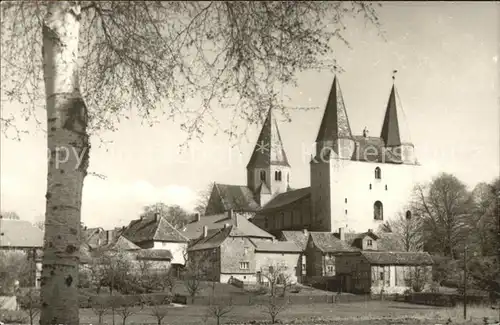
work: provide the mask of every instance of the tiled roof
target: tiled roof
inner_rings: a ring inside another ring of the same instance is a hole
[[[125,251],[139,250],[141,248],[123,236],[119,236],[119,237],[114,239],[111,243],[104,245],[102,248],[106,250]]]
[[[229,237],[231,230],[234,227],[230,226],[229,227],[220,229],[208,229],[206,238],[201,238],[193,243],[193,245],[187,250],[192,251],[210,249],[219,247],[225,239]]]
[[[214,186],[218,193],[225,211],[231,210],[240,211],[254,211],[259,210],[260,206],[255,200],[252,191],[246,186],[233,185],[221,184],[216,183]]]
[[[356,251],[357,249],[351,246],[346,242],[339,239],[335,234],[328,232],[310,232],[310,237],[313,242],[318,249],[325,253],[344,252],[352,251]]]
[[[142,249],[137,252],[136,258],[139,260],[172,260],[173,256],[170,250],[158,249]]]
[[[342,94],[337,77],[335,77],[332,85],[321,123],[316,140],[316,142],[327,141],[334,141],[340,138],[351,138],[352,136],[347,113]]]
[[[277,195],[272,199],[263,207],[261,211],[269,210],[281,207],[290,204],[311,195],[310,187],[305,187],[307,188],[303,188],[285,192]]]
[[[233,230],[233,235],[252,237],[263,238],[273,238],[273,236],[252,223],[236,212],[233,212],[233,217],[229,218],[227,214],[222,214],[200,217],[200,221],[190,223],[181,231],[183,235],[191,239],[197,239],[203,232],[203,227],[207,225],[207,229],[219,229],[223,228],[225,224],[231,225],[235,225],[235,218],[238,218],[238,230]]]
[[[303,251],[306,249],[309,236],[309,232],[299,231],[287,231],[283,230],[285,231],[281,231],[283,237],[286,241],[290,241],[293,242]]]
[[[290,166],[288,162],[281,138],[276,120],[272,112],[272,109],[269,109],[266,119],[263,125],[253,152],[248,164],[246,168],[264,168],[270,166],[271,164],[275,165]]]
[[[369,263],[376,265],[432,265],[433,261],[432,257],[426,252],[384,252],[362,251],[361,254],[363,256],[367,259]]]
[[[378,234],[379,238],[377,241],[377,244],[378,250],[383,251],[404,251],[405,249],[403,244],[403,240],[401,236],[395,233],[387,233],[381,232]]]
[[[43,247],[44,236],[43,231],[33,225],[29,221],[22,220],[2,219],[0,221],[0,247],[23,248],[32,248]]]
[[[186,242],[189,240],[184,236],[172,225],[164,218],[162,217],[155,218],[154,216],[150,216],[135,220],[132,221],[127,228],[121,234],[134,243],[139,243],[149,241],[178,242]]]
[[[302,252],[301,248],[297,246],[294,242],[287,242],[283,241],[267,242],[259,241],[255,242],[251,240],[255,247],[255,251],[266,252],[270,252],[293,253],[300,253]]]

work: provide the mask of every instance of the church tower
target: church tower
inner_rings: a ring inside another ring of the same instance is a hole
[[[289,189],[289,185],[291,169],[283,146],[276,119],[271,109],[269,109],[267,116],[260,133],[257,142],[247,166],[247,186],[254,194],[256,201],[263,207],[275,194],[285,192]]]
[[[347,216],[345,216],[342,208],[337,211],[333,211],[336,205],[331,204],[336,200],[340,200],[340,193],[335,193],[333,183],[340,183],[338,175],[351,158],[355,149],[355,142],[351,130],[348,117],[339,83],[337,75],[335,75],[316,140],[316,152],[310,164],[311,176],[312,226],[312,230],[323,231],[334,231],[341,227],[345,227],[347,223]]]
[[[387,105],[381,132],[380,138],[383,139],[386,150],[390,151],[395,157],[405,164],[415,164],[414,146],[411,141],[408,126],[406,125],[406,121],[399,96],[393,82],[393,84]]]

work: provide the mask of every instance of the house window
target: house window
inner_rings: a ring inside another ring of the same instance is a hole
[[[265,170],[261,170],[260,173],[260,179],[261,181],[265,181],[266,179],[266,172]]]
[[[334,269],[333,271],[333,266],[332,265],[328,265],[327,268],[327,272],[329,273],[333,273]]]
[[[240,269],[244,270],[248,270],[249,268],[249,262],[240,262]]]
[[[217,254],[217,249],[213,249],[212,252],[212,256],[216,256]]]
[[[287,183],[291,182],[289,180],[289,178],[290,174],[288,172],[287,177]]]
[[[407,211],[406,212],[405,216],[407,220],[410,220],[412,216],[411,210],[410,212],[409,210]]]
[[[372,247],[373,246],[373,242],[370,238],[368,241],[367,239],[367,247]]]
[[[376,167],[375,170],[375,179],[381,179],[381,169],[378,167]]]
[[[245,247],[244,250],[244,255],[247,255],[248,253],[248,247]]]
[[[383,205],[381,201],[376,201],[374,204],[374,219],[377,220],[383,220]]]
[[[281,181],[282,179],[282,172],[280,171],[275,171],[275,180],[277,181]]]

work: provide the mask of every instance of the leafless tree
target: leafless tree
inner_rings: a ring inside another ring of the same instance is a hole
[[[293,284],[292,281],[288,266],[283,263],[275,263],[271,261],[268,261],[268,267],[261,270],[262,277],[266,280],[270,288],[270,294],[272,297],[277,296],[278,289],[281,285],[282,290],[281,295],[283,298],[286,294],[287,290],[289,290]]]
[[[168,314],[168,305],[170,305],[172,301],[173,296],[165,296],[143,296],[143,304],[150,306],[150,310],[151,316],[155,317],[158,325],[161,325],[163,320]]]
[[[387,221],[383,224],[381,226],[379,230],[383,232],[388,232],[393,233],[397,235],[405,251],[421,251],[423,247],[423,236],[422,221],[420,217],[416,215],[406,215],[406,213],[399,213],[396,219]]]
[[[137,312],[136,308],[130,304],[127,300],[122,297],[124,296],[114,296],[112,300],[112,303],[114,307],[114,310],[121,316],[122,320],[122,325],[126,325],[126,320],[131,316]]]
[[[92,297],[91,302],[91,307],[93,311],[98,317],[98,323],[99,325],[103,324],[103,319],[104,315],[108,312],[109,308],[108,306],[102,297],[96,296],[98,297]]]
[[[470,216],[471,200],[471,195],[467,190],[465,185],[453,175],[443,173],[433,179],[431,183],[425,186],[419,185],[415,187],[415,197],[414,204],[415,214],[421,216],[425,233],[425,241],[429,251],[442,253],[446,256],[454,258],[457,256],[459,250],[463,250],[464,240],[464,236],[469,229],[467,220]]]
[[[47,176],[45,250],[43,259],[41,324],[57,323],[78,324],[77,288],[79,231],[83,182],[88,172],[90,152],[90,135],[105,129],[114,129],[121,118],[127,118],[130,111],[153,124],[158,110],[170,118],[176,117],[190,139],[203,136],[204,126],[221,127],[213,106],[229,109],[231,125],[223,130],[233,139],[247,130],[232,122],[242,117],[247,125],[262,123],[270,105],[288,116],[281,94],[285,85],[295,85],[298,71],[313,69],[332,69],[336,64],[332,54],[336,40],[347,46],[345,19],[359,16],[379,27],[375,2],[244,2],[222,1],[201,2],[87,1],[2,1],[1,6],[1,99],[11,104],[20,103],[25,117],[37,118],[37,108],[45,108],[49,158]],[[15,126],[12,117],[1,117],[2,127]],[[199,100],[200,106],[188,110],[187,101],[191,99]]]
[[[148,217],[146,216],[151,216],[157,213],[162,217],[163,217],[173,225],[177,229],[181,228],[191,220],[191,217],[189,213],[178,205],[167,205],[162,202],[150,205],[144,207],[141,216]]]
[[[215,183],[211,182],[203,189],[198,192],[197,201],[196,208],[195,206],[195,211],[201,215],[205,215],[206,210],[213,188]]]
[[[30,321],[30,325],[35,325],[35,319],[40,312],[40,295],[38,291],[31,287],[26,290],[22,295],[18,297],[18,301],[21,305],[22,308],[26,313]]]
[[[233,306],[232,299],[229,299],[217,298],[213,295],[211,296],[209,305],[207,309],[207,315],[216,319],[217,325],[220,325],[222,319],[232,312],[233,308]]]
[[[275,324],[277,320],[277,316],[287,308],[287,303],[286,298],[282,297],[270,296],[267,301],[265,305],[263,305],[264,311],[270,316],[272,325],[273,324]]]

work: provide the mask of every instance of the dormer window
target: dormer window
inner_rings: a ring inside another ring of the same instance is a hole
[[[406,216],[406,220],[410,220],[412,216],[412,215],[411,211],[407,210],[409,211],[406,211],[405,218]]]
[[[373,245],[373,241],[370,239],[368,239],[367,242],[367,247],[372,247]]]
[[[282,179],[282,172],[280,171],[275,171],[275,180],[277,181],[281,181]]]
[[[266,179],[266,172],[265,170],[261,170],[260,173],[260,179],[261,181],[265,181]]]
[[[381,169],[378,167],[376,167],[375,170],[375,179],[381,179]]]

